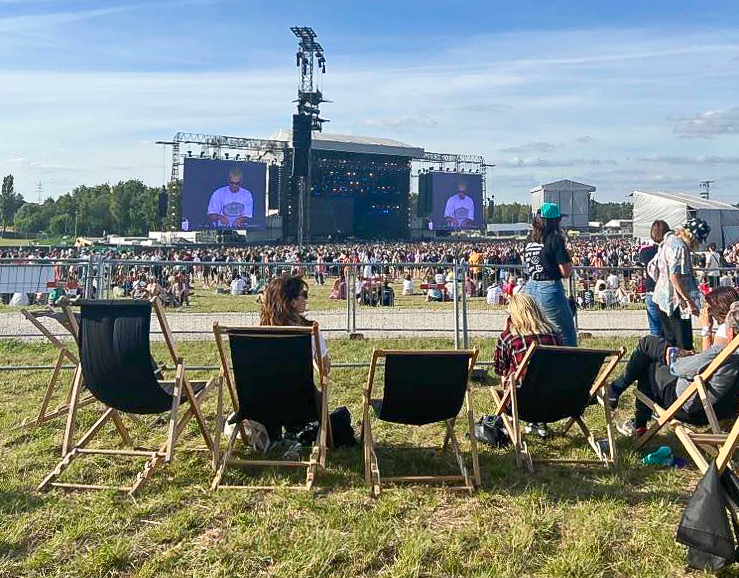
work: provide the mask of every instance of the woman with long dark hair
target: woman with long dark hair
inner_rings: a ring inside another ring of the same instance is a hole
[[[295,276],[280,276],[272,280],[264,290],[260,315],[260,324],[270,326],[309,326],[313,324],[304,316],[308,298],[308,286],[303,278]],[[323,359],[323,364],[326,375],[330,372],[330,359],[326,343],[321,333],[319,331],[319,343],[320,351],[312,353],[318,362],[319,356]]]
[[[564,278],[569,278],[572,274],[572,262],[565,245],[565,241],[560,228],[561,215],[558,204],[544,203],[535,217],[531,234],[524,251],[524,260],[527,266],[529,278],[523,290],[535,300],[548,320],[554,325],[562,337],[563,345],[576,347],[577,341],[572,312],[561,281]]]

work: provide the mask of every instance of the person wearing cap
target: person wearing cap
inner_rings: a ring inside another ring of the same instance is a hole
[[[691,315],[699,316],[700,292],[696,281],[691,258],[691,252],[699,248],[710,232],[710,226],[700,219],[692,218],[682,227],[665,233],[656,256],[656,267],[652,267],[652,273],[655,278],[655,286],[652,301],[659,308],[658,312],[663,336],[670,344],[685,350],[693,350],[693,341]]]
[[[572,261],[565,245],[565,241],[560,228],[561,216],[559,206],[553,203],[544,203],[539,210],[533,222],[530,239],[524,250],[524,261],[528,269],[529,280],[525,285],[523,291],[535,300],[548,320],[557,328],[562,337],[563,344],[567,346],[577,346],[577,341],[572,312],[561,280],[572,276]]]

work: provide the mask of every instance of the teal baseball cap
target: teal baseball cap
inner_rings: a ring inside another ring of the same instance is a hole
[[[558,218],[566,215],[561,214],[558,204],[554,203],[544,202],[540,208],[537,212],[538,215],[544,218]]]

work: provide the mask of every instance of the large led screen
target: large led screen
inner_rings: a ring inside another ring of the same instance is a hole
[[[431,229],[439,231],[483,229],[482,176],[479,174],[433,172],[431,176],[431,190],[432,206],[429,220]]]
[[[266,163],[252,162],[186,158],[184,164],[184,179],[182,195],[182,230],[227,229],[264,229],[265,221]]]

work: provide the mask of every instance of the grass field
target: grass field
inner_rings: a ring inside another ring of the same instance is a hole
[[[629,439],[619,439],[620,465],[614,470],[542,465],[531,475],[517,469],[512,451],[481,447],[482,488],[471,497],[449,493],[438,487],[412,486],[386,489],[378,500],[369,499],[364,483],[360,448],[331,451],[327,471],[319,475],[316,493],[226,491],[213,494],[206,490],[212,474],[204,454],[180,452],[171,466],[162,471],[133,499],[107,492],[71,493],[58,490],[40,494],[33,489],[58,461],[63,423],[50,423],[34,431],[8,431],[39,404],[46,372],[0,373],[0,447],[0,576],[86,576],[310,577],[323,576],[454,576],[655,577],[684,575],[685,550],[674,542],[680,512],[698,477],[694,469],[677,470],[643,466]],[[410,428],[375,422],[380,467],[388,474],[421,470],[452,473],[455,467],[448,456],[401,446],[440,444],[442,427]],[[408,339],[388,341],[330,341],[333,362],[368,360],[372,347],[429,348],[451,345],[445,340]],[[333,370],[330,408],[347,405],[355,421],[359,418],[365,369]],[[108,483],[126,483],[137,469],[135,461],[121,465],[104,458],[86,458],[73,473]],[[45,345],[0,341],[0,356],[11,364],[52,363],[53,351]],[[534,452],[585,458],[587,444],[567,436],[544,441],[529,440]],[[229,475],[232,482],[259,485],[300,480],[275,470],[245,470]],[[214,345],[207,343],[182,343],[181,350],[190,365],[215,363]],[[477,385],[475,401],[477,416],[494,408],[488,391]],[[163,429],[132,428],[151,444],[164,437]],[[79,413],[80,428],[88,426],[100,412],[92,405]],[[684,456],[677,439],[667,434],[656,439]],[[631,340],[590,340],[587,345],[616,347]],[[587,411],[598,433],[605,432],[594,408]],[[616,418],[627,419],[632,399],[623,402]],[[188,445],[197,444],[194,425],[188,433]],[[164,359],[162,346],[154,344],[155,356]],[[212,399],[205,406],[209,417],[214,412]],[[483,344],[489,359],[492,342]],[[103,438],[115,439],[110,431]]]

